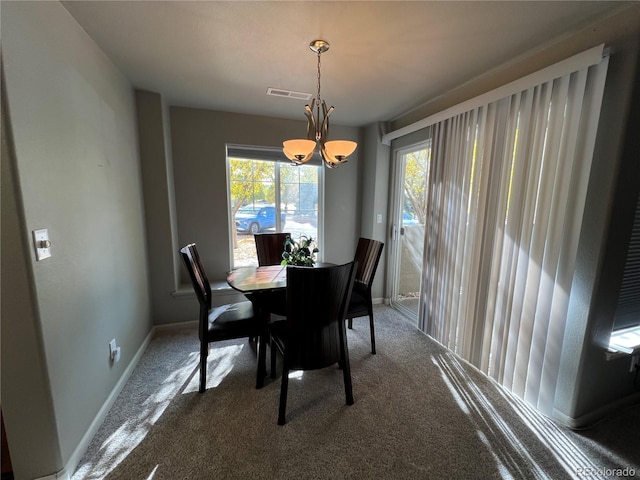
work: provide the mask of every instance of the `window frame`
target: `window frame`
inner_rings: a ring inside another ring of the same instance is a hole
[[[274,187],[275,193],[274,205],[276,206],[276,231],[286,231],[286,222],[284,230],[280,224],[280,218],[281,178],[280,173],[282,165],[289,166],[294,164],[285,156],[281,148],[261,146],[252,146],[232,144],[227,144],[225,160],[226,164],[227,216],[227,222],[229,238],[229,262],[231,269],[238,268],[235,264],[234,247],[234,233],[235,227],[232,223],[233,216],[232,211],[231,180],[231,159],[236,159],[275,162],[275,183]],[[317,183],[318,197],[317,228],[314,240],[319,250],[317,261],[323,262],[324,228],[325,170],[319,155],[317,153],[309,162],[298,167],[303,168],[312,166],[317,168]]]

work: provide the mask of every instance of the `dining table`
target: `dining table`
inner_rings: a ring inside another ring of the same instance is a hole
[[[227,278],[228,284],[234,289],[243,293],[268,292],[268,291],[281,290],[286,288],[286,266],[280,265],[271,265],[267,266],[251,266],[239,267],[229,272]]]
[[[268,327],[271,315],[270,306],[274,292],[280,292],[286,289],[287,267],[280,265],[271,265],[267,266],[251,266],[239,267],[229,272],[227,276],[227,283],[234,289],[244,294],[252,302],[255,314],[258,318],[261,326],[257,349],[258,357],[258,370],[256,388],[262,389],[266,375],[266,348],[268,341]]]

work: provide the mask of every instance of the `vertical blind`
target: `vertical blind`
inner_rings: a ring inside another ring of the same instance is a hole
[[[599,64],[562,76],[431,125],[432,151],[431,173],[428,177],[428,201],[419,325],[427,333],[544,413],[552,411],[567,313],[595,137],[608,61],[604,59]]]

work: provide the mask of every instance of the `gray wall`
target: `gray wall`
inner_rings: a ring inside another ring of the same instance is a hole
[[[579,246],[576,273],[572,287],[559,382],[565,387],[556,394],[556,416],[568,425],[579,426],[590,423],[607,413],[609,406],[631,400],[630,394],[637,391],[633,385],[634,373],[629,372],[630,358],[625,356],[608,361],[604,353],[614,326],[615,313],[633,218],[633,212],[640,187],[640,170],[638,133],[640,129],[640,14],[636,8],[636,15],[620,21],[607,41],[614,51],[610,59],[600,121]]]
[[[2,231],[2,407],[16,478],[33,478],[56,473],[66,465],[101,408],[152,327],[150,311],[141,180],[136,132],[134,95],[132,87],[58,2],[2,2],[2,43],[7,101],[2,103],[3,119],[8,110],[11,122],[3,122],[3,138],[13,142],[14,148],[2,147],[2,164],[10,166],[16,182],[3,174]],[[52,257],[36,263],[31,242],[31,230],[48,227],[52,245]],[[122,350],[122,360],[114,365],[109,360],[108,342],[115,337]],[[11,288],[20,289],[14,297]],[[5,191],[5,179],[11,188]]]
[[[29,449],[38,453],[40,460],[33,470],[23,470],[31,477],[45,469],[61,465],[61,459],[49,382],[44,354],[31,267],[29,240],[21,213],[22,205],[18,190],[16,164],[6,99],[4,78],[2,81],[2,121],[0,125],[2,136],[1,207],[1,278],[2,292],[1,313],[2,323],[1,327],[2,403],[3,412],[14,446],[12,452],[16,466],[29,466]],[[8,393],[19,385],[22,392],[18,395]]]
[[[182,302],[173,301],[173,294],[179,286],[180,261],[178,250],[173,179],[173,170],[170,139],[170,130],[168,110],[159,94],[139,90],[135,91],[139,146],[146,217],[146,230],[148,239],[147,252],[149,260],[149,276],[151,295],[152,315],[154,319],[165,318],[167,322],[176,321],[176,316],[185,309]],[[192,312],[187,318],[194,319]],[[174,297],[179,300],[185,297]]]
[[[156,177],[160,172],[173,177],[176,216],[175,229],[177,244],[166,242],[171,234],[166,203],[166,193],[145,197],[147,218],[159,218],[150,237],[161,240],[149,250],[151,265],[164,265],[162,273],[151,281],[155,324],[170,323],[197,319],[198,308],[194,295],[171,295],[173,290],[182,288],[187,291],[192,290],[185,270],[180,264],[175,271],[168,271],[169,262],[180,247],[195,241],[211,282],[223,282],[230,268],[231,238],[229,228],[226,159],[226,144],[232,144],[280,147],[283,139],[300,136],[306,132],[306,122],[190,108],[170,107],[171,157],[163,160],[170,168],[157,164],[150,182],[157,189],[171,189],[171,183]],[[358,172],[364,149],[360,146],[350,161],[336,169],[325,169],[325,232],[321,255],[325,261],[339,263],[351,261],[360,231],[359,214],[360,210]],[[138,115],[139,121],[147,125],[157,123],[161,112],[157,105],[151,110],[149,102],[159,104],[160,98],[148,92],[137,92],[139,107],[145,100],[145,112]],[[331,125],[332,138],[345,138],[360,142],[360,129]],[[141,158],[149,157],[159,164],[161,155],[150,151],[155,147],[141,141]],[[237,296],[226,293],[215,296],[218,303],[242,299]],[[156,140],[156,146],[162,141]]]
[[[374,299],[388,299],[388,292],[384,291],[385,280],[387,273],[387,256],[389,248],[389,230],[388,226],[389,218],[388,206],[389,202],[389,192],[391,177],[391,165],[390,148],[380,142],[383,131],[383,126],[379,124],[372,124],[365,129],[364,144],[365,157],[361,163],[362,201],[361,236],[378,240],[384,242],[385,244],[372,287],[372,295]],[[382,215],[382,223],[377,223],[377,214]]]

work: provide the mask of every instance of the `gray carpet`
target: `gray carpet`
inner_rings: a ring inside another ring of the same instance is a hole
[[[198,344],[195,330],[174,331],[154,338],[79,465],[73,480],[105,478],[114,479],[481,479],[504,478],[524,479],[621,478],[625,468],[640,479],[640,404],[625,410],[584,431],[576,432],[563,428],[533,411],[489,379],[421,333],[391,308],[379,304],[375,310],[378,355],[371,355],[367,319],[357,319],[348,335],[355,405],[346,407],[341,371],[337,367],[291,376],[286,426],[276,425],[281,377],[268,381],[263,389],[255,390],[256,351],[248,341],[242,340],[214,344],[210,353],[207,392],[198,394]]]

